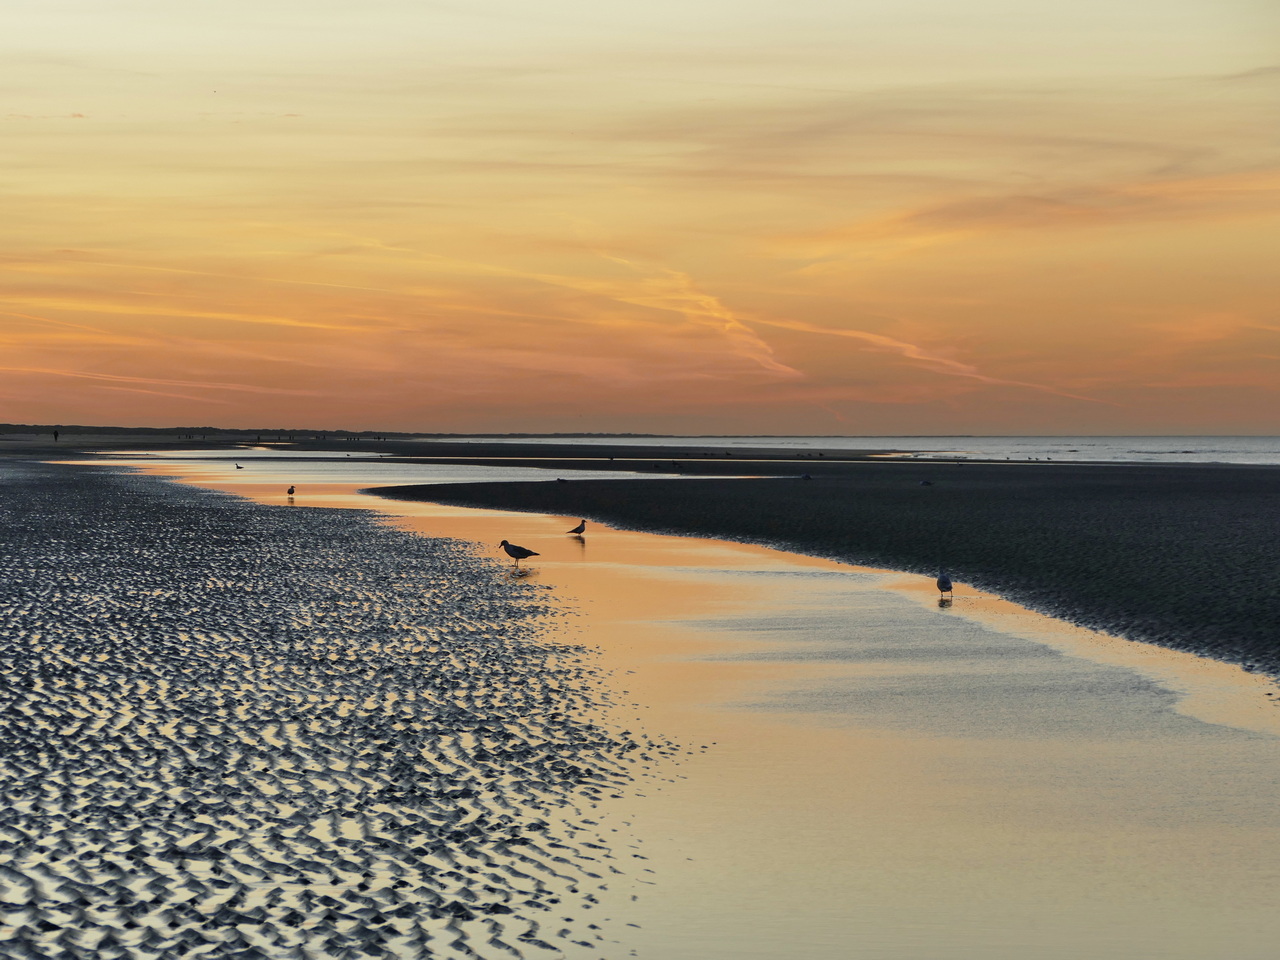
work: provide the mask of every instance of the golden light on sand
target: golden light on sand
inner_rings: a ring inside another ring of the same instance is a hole
[[[1278,82],[1275,10],[1253,0],[1124,5],[974,2],[655,3],[632,9],[499,2],[455,8],[403,2],[176,5],[144,0],[123,10],[74,0],[29,8],[0,42],[5,90],[0,318],[6,421],[322,426],[432,431],[553,430],[764,433],[1275,432],[1278,327],[1273,310],[1280,167],[1269,120]]]

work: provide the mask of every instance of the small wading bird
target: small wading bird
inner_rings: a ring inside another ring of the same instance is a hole
[[[244,468],[239,464],[235,464],[235,469],[239,470]]]
[[[573,528],[567,531],[565,531],[569,534],[582,535],[585,530],[585,520],[580,519],[579,523]]]
[[[295,485],[290,485],[287,491],[287,495],[292,496],[295,494]]]
[[[514,566],[518,571],[520,560],[533,556],[541,555],[536,552],[520,546],[512,544],[504,539],[499,544],[503,549],[507,555],[513,558],[515,562]]]
[[[936,585],[940,592],[940,599],[942,595],[951,594],[953,590],[952,583],[948,576],[944,572],[940,570],[936,581]]]

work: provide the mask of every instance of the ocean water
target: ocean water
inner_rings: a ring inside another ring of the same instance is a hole
[[[629,479],[680,476],[657,471],[548,469],[520,466],[501,466],[424,462],[367,453],[359,454],[325,453],[260,448],[240,451],[181,450],[158,452],[136,451],[123,452],[114,458],[93,461],[104,466],[173,466],[176,472],[186,474],[193,469],[225,482],[240,485],[275,484],[279,486],[356,483],[369,487],[402,485],[493,482],[544,481],[555,478],[576,479]]]
[[[549,443],[573,442],[588,445],[636,444],[696,450],[727,451],[767,447],[800,453],[878,451],[919,459],[1042,460],[1104,462],[1280,464],[1280,436],[890,436],[727,436],[671,437],[620,436],[560,437],[475,438],[476,442]]]

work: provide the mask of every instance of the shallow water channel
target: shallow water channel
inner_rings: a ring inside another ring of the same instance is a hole
[[[503,538],[539,551],[527,574],[569,610],[550,638],[599,647],[639,725],[690,746],[687,757],[602,813],[639,838],[637,874],[614,889],[616,916],[627,921],[617,955],[669,960],[874,958],[880,960],[1272,959],[1280,933],[1280,805],[1280,715],[1274,683],[1230,666],[1072,628],[957,584],[954,604],[942,609],[930,582],[746,545],[618,531],[591,524],[580,539],[564,533],[579,520],[383,500],[355,492],[378,483],[431,482],[355,458],[301,462],[257,453],[241,458],[149,460],[145,470],[270,503],[375,509],[417,533],[472,541],[477,551],[505,560],[495,545]]]

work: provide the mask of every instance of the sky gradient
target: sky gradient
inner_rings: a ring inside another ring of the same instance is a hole
[[[1280,433],[1280,8],[1268,0],[1081,0],[902,0],[603,4],[494,2],[47,0],[10,5],[0,37],[0,262],[0,421],[137,425],[288,426],[435,432],[912,433]]]

